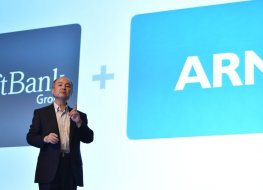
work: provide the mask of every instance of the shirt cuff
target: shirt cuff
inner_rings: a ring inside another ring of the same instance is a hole
[[[82,124],[82,122],[81,122],[77,124],[76,124],[78,128],[80,128]]]

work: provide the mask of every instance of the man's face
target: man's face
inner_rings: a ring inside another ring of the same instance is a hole
[[[70,82],[66,77],[62,77],[62,78],[57,79],[55,83],[54,84],[52,91],[52,93],[55,98],[55,99],[68,100],[71,94],[72,87]]]

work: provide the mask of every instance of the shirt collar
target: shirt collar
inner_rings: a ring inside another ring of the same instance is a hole
[[[57,112],[61,111],[62,113],[62,111],[58,105],[54,102],[55,113],[56,112]],[[67,112],[68,110],[68,105],[66,105],[64,112]]]

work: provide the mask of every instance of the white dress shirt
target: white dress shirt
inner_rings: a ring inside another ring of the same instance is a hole
[[[57,121],[59,130],[60,138],[61,151],[67,153],[71,152],[70,151],[69,141],[70,131],[70,122],[69,111],[67,106],[66,105],[65,110],[61,110],[59,106],[54,102],[54,106],[56,114]]]

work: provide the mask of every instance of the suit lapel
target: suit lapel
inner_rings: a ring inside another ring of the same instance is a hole
[[[71,145],[72,137],[73,137],[75,124],[73,120],[70,118],[70,135],[69,139],[70,137],[69,141],[70,139],[70,143]],[[73,109],[71,107],[69,107],[68,106],[69,112]]]
[[[48,108],[47,115],[48,113],[48,117],[46,118],[49,118],[50,126],[52,126],[52,132],[54,129],[54,131],[59,137],[59,130],[57,120],[55,111],[54,106],[52,103]]]

